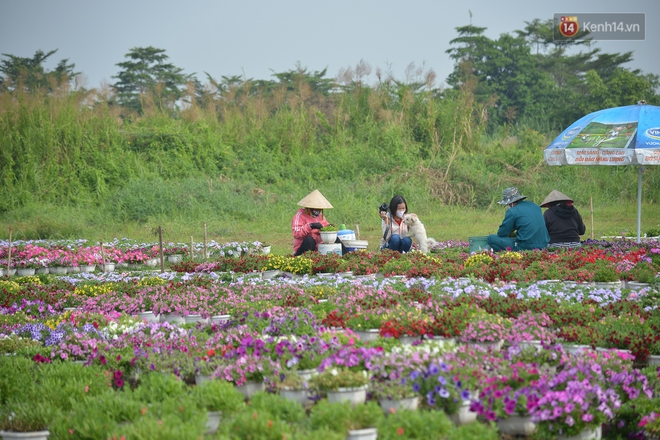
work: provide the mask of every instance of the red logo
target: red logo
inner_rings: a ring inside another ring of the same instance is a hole
[[[566,37],[570,38],[574,36],[578,33],[579,29],[578,16],[562,16],[559,25],[559,29],[561,34]]]

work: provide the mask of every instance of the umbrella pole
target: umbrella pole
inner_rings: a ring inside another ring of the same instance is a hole
[[[638,196],[637,219],[637,243],[639,244],[641,241],[641,217],[642,195],[642,166],[638,164]]]
[[[591,227],[591,238],[593,241],[594,237],[594,221],[593,202],[593,196],[590,196],[590,207]]]

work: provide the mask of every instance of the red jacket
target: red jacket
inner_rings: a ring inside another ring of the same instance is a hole
[[[295,253],[301,245],[305,237],[311,234],[318,245],[322,241],[319,230],[310,228],[310,223],[318,222],[327,227],[329,223],[322,214],[321,216],[314,218],[306,212],[305,208],[302,208],[297,211],[292,220],[292,231],[294,239],[293,244],[293,253]]]

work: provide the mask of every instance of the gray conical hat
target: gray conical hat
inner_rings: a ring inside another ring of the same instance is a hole
[[[544,200],[540,206],[545,207],[549,204],[555,202],[564,201],[568,201],[573,202],[573,200],[569,197],[557,190],[552,190]]]
[[[508,205],[514,202],[527,198],[527,196],[524,196],[519,193],[518,189],[514,187],[510,187],[503,191],[503,196],[502,200],[497,203],[503,205]]]
[[[297,204],[302,207],[316,209],[329,209],[333,207],[323,195],[316,189],[301,200]]]

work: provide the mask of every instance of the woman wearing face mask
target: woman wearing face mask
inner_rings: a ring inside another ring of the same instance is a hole
[[[382,219],[382,230],[381,249],[390,249],[402,253],[410,251],[412,244],[412,239],[407,236],[408,229],[403,219],[407,211],[407,204],[403,196],[398,195],[393,197],[389,205],[389,210],[385,211],[380,211],[380,215]]]
[[[329,209],[334,208],[318,190],[315,190],[298,202],[298,205],[303,207],[297,211],[292,220],[292,230],[294,239],[293,246],[293,252],[296,257],[307,251],[313,251],[317,250],[318,244],[322,242],[319,230],[323,227],[329,225],[323,214],[323,209]]]

